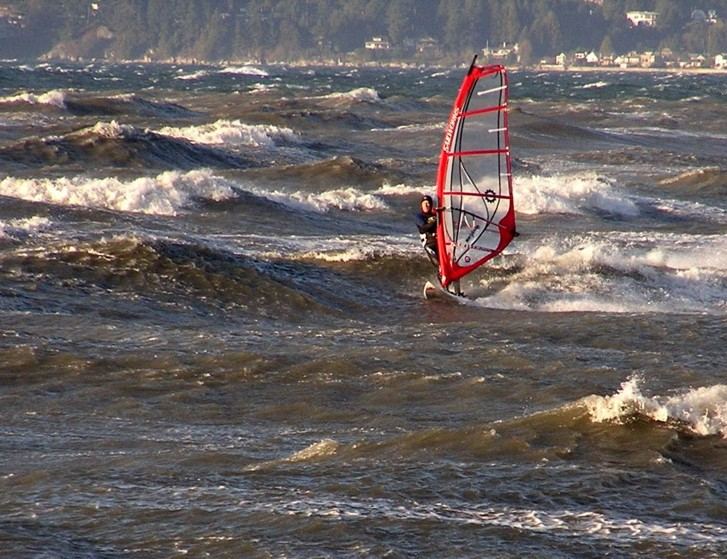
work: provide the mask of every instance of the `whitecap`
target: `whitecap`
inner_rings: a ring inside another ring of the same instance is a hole
[[[635,201],[615,186],[612,180],[592,172],[566,175],[520,177],[517,181],[517,208],[519,213],[535,215],[546,213],[551,214],[583,214],[589,211],[604,211],[617,216],[628,217],[638,216],[640,212]]]
[[[426,522],[430,524],[477,527],[505,527],[526,533],[557,535],[580,538],[584,541],[604,541],[616,543],[631,543],[647,541],[654,541],[672,545],[677,540],[682,545],[701,545],[727,541],[727,531],[723,524],[698,522],[671,522],[667,520],[644,520],[611,511],[580,509],[572,510],[555,507],[546,508],[512,507],[486,503],[472,506],[457,502],[440,501],[431,503],[380,498],[348,499],[337,499],[324,495],[307,495],[303,498],[291,498],[282,502],[259,502],[253,505],[257,509],[311,517],[336,517],[362,519],[375,519],[386,522]]]
[[[182,74],[175,77],[175,79],[182,80],[192,80],[201,79],[209,75],[209,70],[199,70],[188,74]]]
[[[228,66],[219,70],[219,73],[224,74],[228,74],[247,75],[251,76],[266,77],[270,74],[266,71],[251,65],[244,65],[242,66]]]
[[[387,204],[377,195],[365,192],[353,187],[344,187],[318,193],[299,191],[290,192],[278,190],[272,191],[252,188],[251,193],[290,207],[323,213],[336,209],[350,211],[364,211],[383,210],[388,208]]]
[[[0,221],[0,238],[24,236],[44,231],[48,229],[52,223],[48,218],[39,216],[34,216],[30,218],[14,219],[6,221]]]
[[[620,233],[608,232],[522,240],[509,247],[504,258],[493,261],[489,267],[510,269],[506,286],[502,286],[500,275],[480,280],[480,287],[487,293],[497,290],[495,294],[477,298],[477,304],[489,307],[552,312],[669,313],[727,314],[727,284],[724,279],[727,268],[727,240],[720,236],[665,233]],[[511,250],[519,250],[517,257],[507,258]]]
[[[602,88],[606,87],[610,85],[612,85],[608,82],[602,81],[598,81],[596,82],[588,83],[581,86],[580,87],[581,89]]]
[[[419,242],[410,236],[405,237],[395,236],[356,236],[352,237],[320,238],[308,238],[302,239],[294,246],[287,246],[286,254],[289,258],[293,254],[297,253],[300,258],[320,260],[326,262],[338,262],[369,261],[389,256],[408,256],[420,250]]]
[[[277,141],[298,142],[299,138],[298,134],[289,128],[261,124],[257,125],[246,124],[238,120],[230,120],[222,119],[208,124],[184,127],[166,127],[159,130],[160,134],[173,137],[186,139],[196,143],[214,145],[246,145],[262,147],[273,147]]]
[[[40,94],[25,92],[10,96],[0,98],[0,103],[4,104],[23,103],[34,105],[45,105],[54,106],[62,109],[66,108],[65,102],[66,98],[66,93],[62,90],[52,90],[42,94]]]
[[[435,187],[432,187],[428,190],[418,186],[414,186],[406,184],[402,184],[392,185],[385,181],[375,192],[375,194],[383,196],[405,196],[413,194],[424,194],[422,193],[433,191]]]
[[[345,100],[357,102],[376,102],[382,100],[377,90],[373,88],[362,87],[344,92],[337,92],[322,96],[323,99],[330,99]]]
[[[592,420],[596,422],[611,422],[622,423],[637,415],[645,417],[657,422],[677,425],[695,434],[703,436],[718,435],[727,439],[727,385],[721,384],[684,390],[678,394],[670,396],[645,396],[640,388],[644,380],[635,375],[622,383],[619,391],[611,396],[591,396],[585,402]]]
[[[208,199],[217,201],[230,198],[235,195],[232,183],[220,177],[214,175],[208,170],[195,170],[184,173],[177,171],[168,171],[153,177],[143,177],[130,180],[122,180],[115,177],[101,178],[92,178],[80,176],[51,179],[45,178],[23,178],[7,177],[0,182],[0,195],[32,201],[64,206],[74,206],[109,209],[118,211],[162,215],[175,215],[183,208],[187,206],[196,198]]]

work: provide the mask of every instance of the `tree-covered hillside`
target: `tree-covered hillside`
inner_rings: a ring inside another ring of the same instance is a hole
[[[434,57],[459,59],[488,45],[519,42],[526,63],[563,51],[592,50],[614,53],[668,47],[675,51],[714,54],[727,51],[727,0],[436,0],[19,0],[0,2],[5,7],[6,21],[0,32],[0,57],[35,57],[52,51],[56,56],[167,59],[178,57],[207,60],[238,59],[291,60],[305,58],[338,58],[355,53],[371,56],[363,47],[366,41],[377,35],[387,40],[391,46],[385,56],[397,58]],[[625,17],[628,10],[650,10],[660,13],[655,28],[633,27]],[[417,41],[428,37],[436,48],[417,54]],[[714,16],[705,20],[695,9]]]

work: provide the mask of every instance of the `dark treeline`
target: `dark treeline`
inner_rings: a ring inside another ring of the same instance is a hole
[[[385,55],[396,58],[416,57],[416,41],[429,36],[438,47],[425,56],[460,58],[485,47],[518,42],[525,64],[563,51],[594,50],[609,54],[668,47],[677,52],[717,53],[727,51],[727,0],[603,0],[602,5],[584,0],[21,0],[4,3],[23,15],[23,24],[0,40],[0,56],[35,57],[52,51],[60,56],[105,57],[120,59],[151,59],[194,58],[202,60],[242,59],[284,60],[372,55],[363,49],[364,42],[377,35],[386,38],[393,48]],[[631,28],[625,14],[629,10],[652,10],[660,13],[656,28]],[[695,17],[695,10],[716,11],[717,21]]]

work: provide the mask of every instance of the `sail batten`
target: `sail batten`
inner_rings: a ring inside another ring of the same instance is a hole
[[[514,212],[508,119],[508,84],[506,69],[502,65],[478,66],[473,62],[461,85],[445,129],[437,177],[437,194],[439,202],[438,240],[439,268],[441,281],[444,286],[463,277],[502,252],[515,235],[515,216]]]
[[[492,112],[496,112],[503,111],[507,110],[507,105],[500,105],[496,106],[488,107],[487,108],[470,111],[462,115],[466,117],[481,115]]]
[[[507,153],[510,150],[506,149],[495,149],[491,150],[478,150],[462,151],[448,152],[445,154],[449,157],[475,156],[488,155],[495,155]]]
[[[483,91],[477,92],[477,95],[480,96],[495,92],[501,91],[507,88],[506,84],[498,87]]]

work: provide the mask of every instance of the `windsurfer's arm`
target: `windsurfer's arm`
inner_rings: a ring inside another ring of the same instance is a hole
[[[426,216],[420,213],[416,215],[416,222],[420,233],[425,234],[432,234],[436,232],[436,228],[437,224],[435,216]]]

